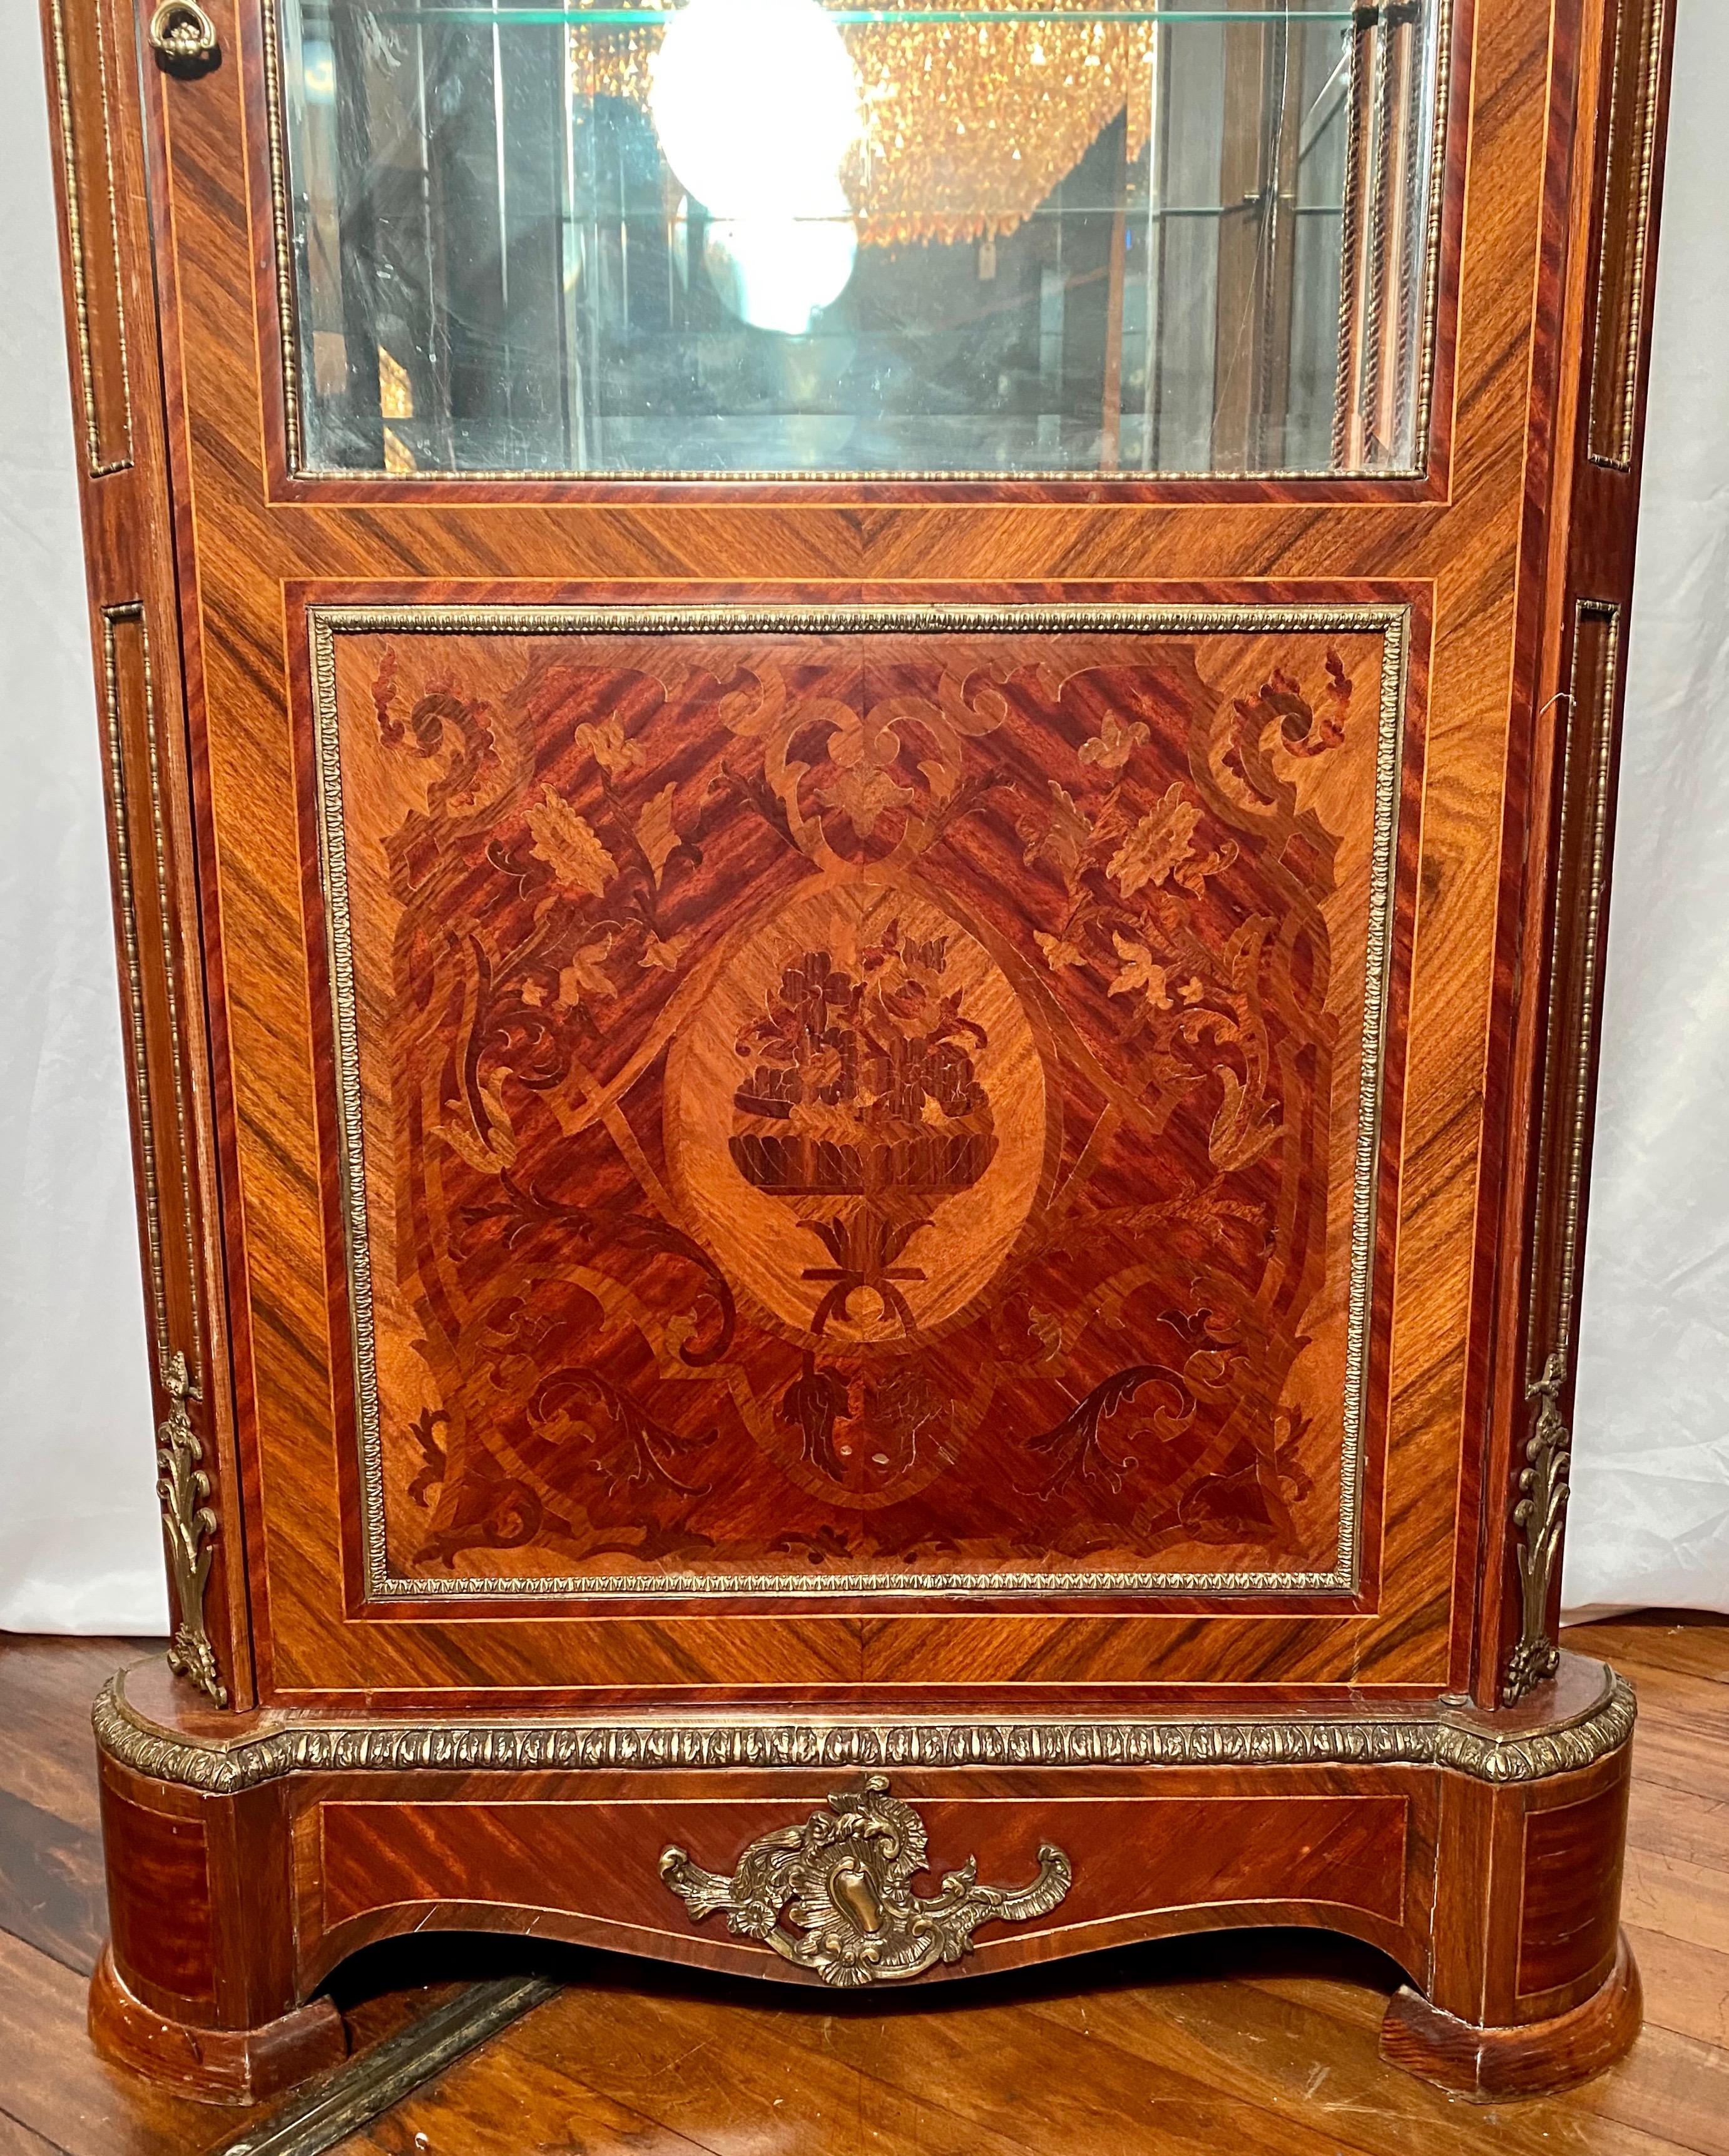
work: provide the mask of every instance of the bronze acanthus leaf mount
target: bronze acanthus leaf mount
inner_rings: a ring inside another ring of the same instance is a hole
[[[186,1410],[191,1389],[185,1355],[176,1350],[170,1358],[162,1381],[170,1399],[170,1411],[157,1430],[158,1484],[177,1624],[167,1657],[171,1667],[193,1683],[220,1707],[229,1701],[203,1621],[204,1602],[219,1520],[208,1502],[213,1485],[203,1467],[203,1448]]]
[[[885,1777],[871,1776],[861,1792],[830,1794],[828,1810],[762,1836],[746,1848],[730,1877],[702,1869],[681,1847],[668,1847],[659,1858],[660,1874],[697,1920],[723,1912],[734,1935],[764,1942],[788,1962],[839,1989],[914,1978],[941,1962],[953,1964],[973,1948],[973,1933],[986,1922],[1029,1922],[1049,1914],[1066,1896],[1073,1877],[1070,1860],[1052,1844],[1039,1845],[1037,1877],[1024,1889],[978,1885],[974,1859],[942,1878],[934,1897],[918,1896],[910,1882],[927,1864],[926,1826],[914,1807],[890,1795]]]
[[[1510,1659],[1502,1691],[1502,1704],[1511,1707],[1556,1673],[1559,1660],[1559,1648],[1548,1627],[1548,1609],[1552,1578],[1559,1553],[1569,1494],[1571,1431],[1558,1404],[1568,1375],[1564,1353],[1550,1354],[1542,1376],[1527,1388],[1527,1399],[1537,1404],[1537,1419],[1525,1449],[1526,1465],[1521,1471],[1511,1520],[1521,1537],[1518,1561],[1522,1604],[1522,1632]]]

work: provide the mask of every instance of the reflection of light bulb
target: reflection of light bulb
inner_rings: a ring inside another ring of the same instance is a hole
[[[830,215],[795,218],[767,213],[710,222],[703,255],[710,277],[731,311],[752,326],[796,336],[808,332],[813,314],[839,296],[851,277],[857,254],[856,232],[844,197],[836,185]]]
[[[830,303],[846,287],[856,256],[856,234],[838,172],[859,131],[859,81],[838,28],[816,0],[693,0],[670,20],[654,64],[650,105],[666,161],[687,192],[711,213],[705,255],[711,278],[732,311],[752,325],[791,335],[804,334],[816,310]]]
[[[859,82],[839,29],[816,0],[693,0],[670,21],[653,68],[650,106],[665,157],[685,189],[718,217],[765,211],[782,217],[827,214],[840,162],[859,132]]]

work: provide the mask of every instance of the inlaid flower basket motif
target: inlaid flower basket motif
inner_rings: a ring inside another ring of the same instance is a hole
[[[782,617],[417,613],[317,618],[319,792],[348,1182],[344,1203],[373,1592],[859,1591],[1071,1580],[1077,1588],[1350,1584],[1366,1447],[1383,1021],[1392,976],[1404,629],[1398,608],[1327,612]]]

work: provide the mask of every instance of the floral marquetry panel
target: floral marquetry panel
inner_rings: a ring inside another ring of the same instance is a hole
[[[808,1591],[1355,1592],[1384,1427],[1378,1348],[1388,1287],[1374,1227],[1393,1174],[1388,1039],[1404,961],[1398,812],[1419,739],[1405,709],[1406,613],[1393,603],[1334,608],[767,613],[313,609],[313,756],[341,1174],[338,1187],[368,1594]]]

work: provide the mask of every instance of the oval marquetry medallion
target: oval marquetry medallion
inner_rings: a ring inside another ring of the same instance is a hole
[[[721,968],[697,1016],[681,1030],[669,1066],[665,1115],[667,1158],[687,1221],[734,1284],[781,1327],[810,1344],[901,1349],[967,1310],[1001,1269],[1035,1204],[1046,1153],[1046,1079],[1029,1018],[1005,973],[980,941],[924,894],[900,882],[853,878],[817,882],[745,932]]]

